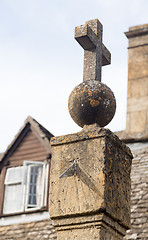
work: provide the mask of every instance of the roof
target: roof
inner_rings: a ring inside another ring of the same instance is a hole
[[[123,140],[130,148],[133,154],[132,166],[131,171],[131,229],[128,230],[126,235],[124,239],[130,240],[139,239],[148,239],[148,131],[132,134],[126,133],[126,131],[122,131],[120,132],[116,132],[119,138]]]
[[[29,130],[31,129],[33,131],[44,146],[47,152],[51,153],[50,141],[51,137],[55,136],[51,133],[39,123],[34,119],[32,117],[28,116],[24,124],[19,131],[13,140],[7,148],[5,152],[1,154],[0,155],[0,163],[2,163],[7,157],[8,156],[14,151],[20,142],[24,137]]]
[[[147,142],[143,143],[139,143],[133,144],[135,143],[128,145],[130,146],[133,153],[134,157],[132,165],[131,174],[131,179],[132,183],[131,190],[131,229],[127,231],[127,233],[125,239],[148,239],[148,142],[146,143]]]
[[[148,132],[147,130],[142,132],[136,133],[129,133],[123,130],[124,131],[115,132],[115,134],[120,138],[118,139],[122,139],[125,143],[138,142],[143,142],[148,141]]]

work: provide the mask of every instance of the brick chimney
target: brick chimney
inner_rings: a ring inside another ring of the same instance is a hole
[[[142,137],[148,135],[148,23],[143,25],[136,26],[134,27],[130,27],[128,32],[125,33],[129,40],[128,55],[129,55],[128,60],[128,88],[127,109],[127,113],[126,134],[129,138]]]

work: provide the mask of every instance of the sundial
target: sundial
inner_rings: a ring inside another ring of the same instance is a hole
[[[132,155],[127,147],[110,130],[104,128],[112,119],[115,113],[116,104],[113,92],[106,85],[101,82],[101,70],[102,66],[109,64],[111,56],[109,52],[102,42],[102,25],[97,19],[86,22],[85,24],[75,28],[75,38],[84,50],[84,70],[82,83],[75,87],[70,95],[68,104],[71,117],[77,124],[83,128],[80,132],[52,138],[50,142],[52,150],[50,177],[49,202],[49,209],[50,217],[53,221],[57,231],[57,238],[62,240],[67,239],[71,240],[76,239],[120,239],[119,231],[122,239],[126,229],[128,229],[130,221],[130,174]]]
[[[50,189],[52,197],[49,198],[51,215],[54,211],[54,217],[58,214],[63,215],[71,214],[75,212],[81,213],[83,211],[88,212],[90,208],[94,208],[95,204],[99,202],[101,205],[103,193],[103,187],[104,177],[102,171],[100,170],[101,164],[95,156],[99,156],[100,160],[103,157],[102,152],[103,145],[99,148],[95,147],[93,151],[87,147],[87,143],[85,141],[80,150],[79,142],[70,144],[61,144],[56,147],[52,145],[53,153],[53,165],[51,165],[51,173]],[[101,139],[97,140],[96,138],[96,146],[98,145]],[[100,188],[98,190],[98,183],[100,184]],[[56,209],[55,206],[59,206]],[[94,171],[96,173],[94,176]],[[86,154],[84,157],[84,153]]]
[[[102,24],[100,23],[98,19],[88,21],[83,25],[81,25],[75,28],[75,38],[84,50],[84,58],[83,79],[83,83],[78,85],[72,92],[69,98],[69,111],[71,116],[76,123],[80,126],[88,125],[96,123],[101,127],[107,125],[111,120],[115,114],[116,104],[114,96],[111,90],[105,84],[101,83],[101,72],[102,66],[107,65],[111,63],[111,55],[109,51],[102,42],[103,28]],[[60,175],[60,178],[72,176],[76,173],[76,166],[77,164],[74,160],[73,164]]]
[[[52,194],[50,205],[51,214],[59,214],[64,215],[71,214],[75,212],[79,213],[92,211],[95,207],[98,208],[98,204],[101,205],[103,200],[104,176],[101,166],[101,162],[104,154],[104,147],[105,142],[95,137],[88,145],[87,141],[79,141],[77,140],[71,143],[67,143],[66,141],[62,140],[60,144],[52,145],[53,151],[54,167],[51,166],[51,196]],[[102,42],[102,25],[97,19],[86,22],[84,25],[79,26],[75,28],[75,38],[84,50],[84,61],[83,82],[76,86],[70,95],[68,103],[69,111],[72,118],[78,125],[82,127],[94,125],[97,126],[99,132],[101,127],[106,126],[111,120],[115,114],[116,104],[113,92],[106,85],[101,82],[101,70],[102,66],[110,64],[111,54]],[[80,132],[80,135],[76,135],[76,138],[82,135]],[[58,205],[58,209],[53,207]],[[98,190],[98,183],[100,187]]]

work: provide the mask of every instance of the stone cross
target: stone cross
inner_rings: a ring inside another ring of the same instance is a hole
[[[94,19],[96,20],[87,21],[84,25],[79,26],[75,28],[75,38],[82,47],[83,47],[84,51],[84,62],[83,77],[83,81],[92,80],[102,81],[101,80],[101,70],[102,66],[107,65],[111,63],[111,55],[107,48],[106,48],[102,42],[102,37],[103,27],[101,23],[100,23],[98,19]]]
[[[52,155],[50,173],[49,206],[50,216],[57,231],[57,240],[74,240],[78,239],[85,240],[94,240],[98,239],[102,240],[115,239],[122,240],[126,232],[130,225],[130,172],[132,160],[132,155],[128,147],[114,134],[110,130],[103,128],[114,116],[116,105],[114,96],[111,90],[105,84],[101,83],[101,67],[110,63],[110,54],[102,42],[102,24],[96,19],[89,22],[75,29],[75,38],[84,49],[84,81],[74,88],[69,98],[68,108],[71,116],[76,123],[83,128],[80,132],[52,138],[50,142],[52,150]]]

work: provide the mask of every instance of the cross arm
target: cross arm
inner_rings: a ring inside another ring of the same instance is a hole
[[[96,19],[94,20],[88,21],[83,25],[81,25],[75,28],[75,38],[80,45],[81,45],[84,50],[84,60],[83,77],[83,81],[86,81],[91,79],[99,81],[101,81],[101,70],[102,66],[107,65],[111,63],[111,55],[107,48],[106,48],[102,42],[103,27],[101,23]]]
[[[102,66],[107,65],[111,63],[111,53],[109,51],[101,41],[99,36],[95,34],[93,30],[87,25],[89,24],[84,24],[86,25],[82,25],[75,28],[75,38],[79,44],[83,47],[84,50],[88,50],[96,48],[96,46],[100,44],[102,47]]]
[[[111,54],[107,48],[105,47],[103,43],[102,44],[102,66],[109,65],[111,62]]]
[[[86,24],[87,25],[82,25],[78,27],[75,28],[75,38],[79,44],[83,47],[84,50],[88,50],[96,47],[98,43],[98,41],[100,41],[99,37],[95,34],[91,28]]]

